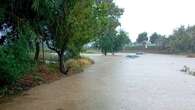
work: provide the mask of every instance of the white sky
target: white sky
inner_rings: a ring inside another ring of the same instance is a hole
[[[174,31],[172,30],[182,25],[195,25],[195,0],[115,0],[117,5],[121,8],[124,8],[125,10],[124,14],[121,18],[121,24],[122,24],[121,28],[128,32],[130,37],[134,42],[138,34],[145,31],[149,33],[157,32],[164,35],[169,35]]]

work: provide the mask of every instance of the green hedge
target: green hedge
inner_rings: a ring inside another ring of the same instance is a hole
[[[9,44],[6,44],[2,46],[0,46],[0,82],[1,86],[4,85],[11,84],[15,82],[15,81],[21,77],[30,70],[33,66],[33,61],[30,57],[30,54],[28,50],[28,43],[25,39],[21,37],[21,38],[16,40]]]

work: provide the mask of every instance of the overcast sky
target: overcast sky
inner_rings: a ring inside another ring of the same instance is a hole
[[[195,0],[115,0],[117,5],[120,7],[125,9],[124,15],[122,16],[120,20],[122,25],[122,28],[129,33],[130,38],[131,38],[134,42],[137,37],[138,34],[145,31],[150,33],[157,32],[164,35],[168,35],[172,33],[174,29],[180,26],[181,25],[187,25],[185,26],[191,25],[195,25]]]

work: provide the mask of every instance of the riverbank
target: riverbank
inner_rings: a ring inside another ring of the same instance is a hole
[[[35,68],[34,68],[32,72],[27,74],[15,82],[14,84],[10,85],[4,85],[4,87],[1,87],[0,90],[0,103],[3,103],[7,98],[8,100],[10,96],[11,97],[19,95],[25,91],[26,91],[32,88],[43,84],[47,84],[55,81],[65,77],[66,76],[61,73],[60,72],[58,68],[58,64],[37,64]],[[80,57],[82,58],[75,59],[71,59],[65,62],[66,67],[70,68],[69,69],[69,71],[67,77],[74,74],[82,72],[85,68],[95,63],[94,62],[94,61],[89,58],[85,57]]]
[[[153,49],[149,48],[147,49],[125,49],[121,52],[128,53],[130,52],[131,53],[143,52],[146,53],[156,54],[160,54],[175,55],[181,55],[191,58],[195,58],[195,53],[189,52],[169,52],[166,50],[157,49],[151,48]]]

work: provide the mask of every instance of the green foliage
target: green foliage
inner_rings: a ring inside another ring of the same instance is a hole
[[[101,50],[101,52],[105,55],[107,55],[107,52],[111,52],[112,50],[113,45],[114,43],[113,36],[106,35],[108,36],[103,36],[98,38],[96,42],[96,44],[97,48]]]
[[[7,22],[14,27],[13,32],[9,35],[19,34],[19,38],[21,39],[16,41],[19,42],[23,38],[25,42],[21,42],[25,45],[20,45],[16,46],[16,42],[8,41],[9,46],[3,47],[2,52],[7,51],[5,55],[9,56],[10,55],[12,59],[9,59],[7,61],[11,60],[16,62],[11,63],[18,63],[14,65],[20,64],[23,65],[23,60],[29,56],[28,53],[28,48],[22,48],[27,46],[23,43],[27,42],[31,42],[31,44],[34,45],[32,42],[36,41],[36,52],[39,53],[39,39],[46,43],[50,50],[54,50],[58,54],[59,58],[60,70],[62,73],[66,72],[63,64],[64,60],[64,54],[66,53],[72,57],[78,57],[80,52],[85,44],[89,42],[93,41],[98,37],[108,39],[106,40],[112,39],[110,43],[108,43],[112,48],[109,48],[109,50],[113,50],[113,44],[114,40],[116,36],[116,29],[120,24],[118,18],[123,14],[123,10],[117,7],[113,0],[101,0],[98,2],[95,0],[85,0],[83,1],[75,0],[17,0],[0,0],[0,21]],[[12,60],[16,58],[16,53],[18,57],[25,58],[18,61],[19,60]],[[23,29],[19,28],[22,24],[29,24],[26,26]],[[23,73],[22,71],[18,72],[15,70],[12,71],[10,70],[13,74],[18,73]],[[122,46],[116,46],[114,50],[119,50],[117,49]],[[13,52],[12,48],[16,48],[15,51]],[[29,36],[27,37],[21,37],[22,36]],[[27,52],[25,55],[23,52]],[[108,38],[105,36],[110,36]],[[16,51],[17,49],[18,53]]]
[[[145,43],[143,42],[148,41],[148,37],[147,34],[148,36],[147,32],[144,32],[139,34],[137,39],[136,42],[139,43]]]
[[[0,22],[2,22],[4,20],[5,16],[4,17],[5,12],[4,8],[0,8]]]
[[[174,30],[173,34],[166,38],[166,37],[156,33],[152,34],[150,38],[151,43],[154,43],[156,47],[156,49],[160,49],[170,53],[185,53],[183,52],[188,53],[195,52],[195,26],[190,26],[186,28],[183,26],[180,27]]]
[[[81,2],[81,1],[76,4],[74,8],[71,12],[70,18],[72,23],[71,22],[73,29],[73,37],[72,35],[68,44],[68,50],[67,48],[68,54],[68,56],[71,58],[75,57],[79,57],[79,55],[81,51],[83,46],[94,39],[95,39],[95,37],[97,32],[96,28],[97,29],[96,25],[97,25],[96,15],[95,14],[96,8],[94,7],[92,7],[94,3],[93,0],[86,0]]]
[[[156,44],[158,40],[161,36],[162,35],[160,35],[155,32],[156,33],[153,33],[150,37],[150,42],[154,44]]]
[[[181,26],[181,27],[175,30],[173,34],[174,35],[171,35],[168,39],[168,43],[169,51],[172,52],[176,53],[181,52],[193,52],[194,50],[194,42],[193,44],[194,40],[194,33],[193,33],[195,30],[188,31],[191,29],[188,29],[188,30],[183,26]],[[190,28],[192,27],[187,27]]]
[[[106,56],[107,52],[110,52],[116,49],[115,47],[114,49],[115,39],[117,38],[116,34],[117,34],[116,28],[120,25],[119,20],[118,20],[123,13],[123,9],[121,9],[118,7],[116,5],[112,0],[106,1],[102,0],[97,3],[96,15],[97,14],[98,16],[96,18],[98,22],[97,27],[98,32],[95,45],[96,45],[96,47],[100,49]]]
[[[131,42],[128,35],[125,31],[121,30],[120,30],[118,34],[114,37],[113,42],[112,52],[114,53],[115,52],[122,50],[124,46],[130,44]]]
[[[106,56],[107,52],[112,52],[114,55],[114,53],[119,51],[123,49],[124,46],[129,44],[131,42],[126,32],[125,32],[121,30],[117,33],[118,32],[111,33],[111,32],[106,35],[108,36],[99,37],[97,40],[95,45],[96,45]]]
[[[156,33],[153,33],[150,37],[150,41],[151,43],[156,45],[157,47],[161,49],[165,49],[167,46],[168,42],[167,38],[164,37],[166,36],[163,36],[155,32]]]
[[[28,42],[26,39],[27,36],[28,38],[28,34],[24,31],[21,31],[21,33],[19,33],[19,39],[13,40],[15,41],[10,41],[4,46],[0,46],[0,64],[2,64],[0,67],[0,82],[2,82],[2,84],[9,84],[13,83],[19,78],[24,75],[24,74],[30,70],[31,70],[33,63],[30,57],[29,50],[28,46],[29,48]]]

